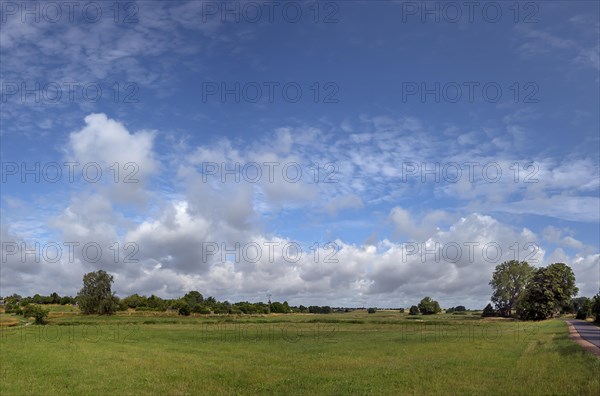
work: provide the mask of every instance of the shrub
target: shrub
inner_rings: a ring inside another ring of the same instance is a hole
[[[23,315],[23,311],[20,307],[16,306],[9,312],[10,311],[6,311],[6,313],[14,313],[16,315]]]
[[[410,307],[409,312],[410,315],[418,315],[419,313],[419,308],[415,305],[414,305]]]
[[[373,308],[368,308],[367,312],[370,314],[377,312],[377,309],[372,307]]]
[[[576,319],[580,319],[584,320],[587,319],[587,312],[583,311],[584,310],[579,310],[576,315]]]
[[[121,299],[117,304],[117,311],[127,311],[128,307],[129,308],[127,304]]]
[[[496,316],[496,312],[490,303],[488,303],[484,309],[482,313],[482,317],[492,317]]]
[[[189,316],[191,312],[191,311],[188,305],[182,305],[178,310],[178,314],[184,316]]]
[[[40,307],[36,305],[28,305],[23,312],[23,316],[26,318],[33,317],[35,318],[35,324],[41,325],[46,324],[46,319],[48,315],[49,311]]]
[[[191,309],[189,305],[185,300],[181,299],[174,301],[172,307],[177,310],[179,315],[185,316],[189,316],[191,313]]]

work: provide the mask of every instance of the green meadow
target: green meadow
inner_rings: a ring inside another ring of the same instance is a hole
[[[444,314],[413,317],[393,311],[382,311],[372,314],[361,311],[328,314],[248,315],[232,316],[200,315],[185,317],[163,313],[139,312],[120,313],[113,316],[84,316],[66,309],[61,312],[54,309],[46,326],[26,325],[22,317],[0,314],[0,358],[1,368],[0,391],[1,395],[26,394],[170,394],[291,394],[296,395],[397,394],[561,394],[600,395],[600,359],[583,350],[568,338],[567,324],[558,319],[539,322],[524,322],[496,319],[481,319],[479,314],[453,315]]]

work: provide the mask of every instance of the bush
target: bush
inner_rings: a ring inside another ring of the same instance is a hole
[[[368,308],[367,312],[370,314],[377,312],[377,309],[375,308]]]
[[[482,313],[482,317],[493,317],[498,315],[490,303],[488,303],[484,309]]]
[[[178,314],[184,316],[189,316],[191,313],[191,311],[188,305],[182,305],[178,310]]]
[[[122,300],[122,299],[118,301],[117,306],[117,311],[127,311],[128,307],[129,308],[127,304]]]
[[[13,304],[9,304],[11,303],[5,305],[5,313],[10,314],[10,313],[14,313],[18,315],[23,313],[21,309],[17,303]]]
[[[403,308],[399,308],[399,313],[405,313],[405,309]]]
[[[203,314],[210,314],[211,312],[209,308],[205,307],[202,307],[198,309],[198,313]]]
[[[41,325],[46,324],[46,319],[48,315],[49,311],[40,307],[36,305],[28,305],[23,312],[23,316],[26,318],[33,317],[35,318],[35,324]]]
[[[410,315],[418,315],[419,313],[419,308],[416,306],[414,305],[410,307],[409,312]]]
[[[587,312],[583,311],[584,310],[579,310],[576,315],[576,319],[580,319],[584,320],[587,319]]]
[[[191,313],[191,309],[189,305],[185,300],[181,299],[174,301],[172,307],[177,310],[179,315],[185,316],[189,316]]]

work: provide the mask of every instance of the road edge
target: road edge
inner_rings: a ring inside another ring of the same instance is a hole
[[[569,321],[565,320],[565,322],[568,326],[569,332],[569,338],[574,341],[578,344],[584,349],[600,358],[600,348],[596,347],[595,345],[584,339],[581,336],[575,328]]]

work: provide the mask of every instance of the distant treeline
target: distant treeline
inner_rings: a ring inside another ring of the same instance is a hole
[[[227,301],[219,301],[211,296],[204,298],[199,291],[190,291],[180,299],[164,299],[155,295],[149,296],[134,294],[124,298],[113,296],[117,311],[125,311],[130,308],[139,311],[160,311],[175,310],[185,316],[191,313],[210,314],[241,314],[296,313],[330,313],[334,311],[345,310],[340,308],[333,308],[329,306],[290,306],[287,301],[281,302],[259,302],[253,303],[246,301],[231,303]],[[30,304],[51,304],[70,305],[77,304],[78,297],[62,296],[55,292],[48,296],[38,295],[25,297],[15,294],[0,299],[4,301],[5,310],[8,314],[17,311]]]
[[[526,320],[542,320],[566,313],[575,313],[578,319],[585,319],[589,316],[595,316],[595,320],[600,323],[600,293],[591,298],[585,297],[574,298],[578,292],[574,274],[571,268],[563,263],[554,263],[544,267],[536,268],[524,261],[510,260],[496,266],[489,284],[493,290],[491,301],[483,310],[482,317],[493,316],[515,317]],[[83,314],[112,314],[117,311],[132,309],[140,311],[159,311],[176,310],[180,315],[201,314],[238,314],[301,313],[328,314],[335,311],[348,311],[353,310],[348,308],[333,308],[329,306],[290,306],[287,301],[281,302],[261,302],[251,303],[247,301],[232,303],[228,301],[219,301],[211,296],[205,298],[199,291],[191,291],[178,299],[163,299],[155,295],[147,296],[135,294],[122,298],[117,297],[111,290],[114,277],[103,270],[88,273],[83,276],[83,287],[76,297],[60,296],[56,292],[48,296],[37,295],[23,298],[16,293],[3,299],[5,312],[24,313],[23,309],[31,304],[77,304]],[[440,303],[427,295],[416,305],[409,307],[409,315],[432,315],[442,312]],[[39,322],[43,322],[45,309],[35,306],[30,307],[29,314],[39,314]],[[467,310],[464,305],[447,308],[446,313],[465,314]],[[367,312],[374,313],[378,310],[372,306]],[[399,308],[400,312],[404,313],[404,308]]]

